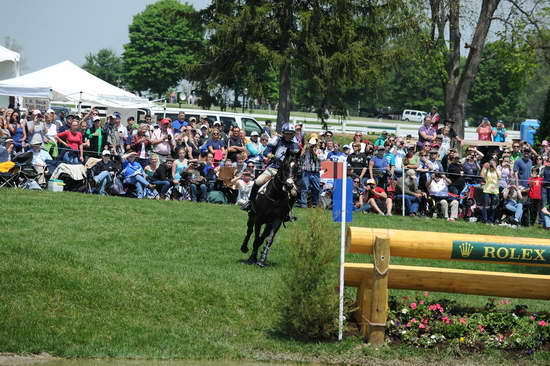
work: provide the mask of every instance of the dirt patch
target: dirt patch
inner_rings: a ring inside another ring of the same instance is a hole
[[[35,354],[26,354],[4,353],[0,353],[0,365],[23,365],[33,363],[40,363],[54,360],[58,360],[58,358],[54,357],[47,353]]]

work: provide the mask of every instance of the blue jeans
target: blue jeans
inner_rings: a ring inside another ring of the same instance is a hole
[[[544,227],[550,229],[550,215],[548,215],[541,213],[542,217],[543,217],[543,221]]]
[[[508,200],[505,205],[506,209],[512,212],[514,212],[514,219],[517,223],[521,223],[521,221],[523,213],[523,204],[514,202],[515,201]]]
[[[482,212],[483,221],[486,223],[495,223],[495,214],[496,208],[498,204],[498,194],[483,193],[483,205],[481,210]]]
[[[306,208],[307,204],[308,193],[311,189],[312,195],[312,206],[317,206],[318,204],[320,192],[320,174],[317,172],[308,172],[304,171],[302,175],[302,185],[300,193],[300,199],[298,203],[300,207]]]
[[[549,204],[550,204],[550,188],[547,188],[543,187],[542,190],[542,206],[545,207]]]
[[[144,198],[145,193],[145,189],[149,183],[142,175],[136,175],[134,176],[125,178],[124,181],[125,184],[130,184],[135,185],[136,189],[137,197],[141,199],[142,198]]]
[[[396,195],[395,199],[394,200],[395,205],[400,205],[403,198],[404,196],[405,202],[405,206],[406,214],[415,214],[419,211],[420,201],[418,197],[409,195]]]
[[[67,150],[63,157],[63,162],[67,163],[68,164],[81,164],[81,162],[79,158],[79,152],[78,152],[74,150]]]
[[[94,176],[94,180],[99,186],[99,194],[102,195],[106,195],[105,189],[107,185],[108,184],[112,183],[112,179],[111,174],[107,171],[103,171],[98,174],[98,175]]]
[[[192,201],[197,202],[197,185],[200,190],[201,191],[201,195],[200,202],[202,202],[206,201],[207,195],[207,188],[206,184],[202,183],[200,184],[191,184],[190,187],[191,193],[191,197]]]
[[[171,183],[168,181],[154,181],[150,183],[158,187],[157,188],[157,189],[162,196],[165,196],[170,187]]]

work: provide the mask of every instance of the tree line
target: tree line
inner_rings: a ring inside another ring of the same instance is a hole
[[[539,2],[512,0],[484,0],[477,2],[462,0],[390,0],[381,1],[347,0],[213,0],[207,8],[197,11],[190,5],[174,0],[159,0],[135,16],[129,28],[129,41],[120,57],[108,49],[87,56],[84,68],[107,81],[139,92],[148,91],[161,97],[184,79],[192,82],[195,94],[205,109],[217,104],[223,108],[237,106],[243,96],[277,108],[277,127],[289,119],[290,110],[315,111],[322,119],[329,113],[338,115],[401,112],[404,108],[426,110],[436,105],[445,117],[455,120],[457,129],[462,133],[465,120],[486,117],[512,122],[542,115],[550,81],[550,32],[548,26],[550,10]],[[463,39],[464,29],[471,29],[471,39]],[[499,29],[488,39],[492,24]]]

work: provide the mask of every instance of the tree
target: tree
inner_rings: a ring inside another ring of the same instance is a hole
[[[390,0],[382,3],[353,0],[262,0],[251,2],[232,0],[215,0],[202,14],[210,35],[200,63],[190,68],[191,79],[205,81],[212,86],[223,85],[237,91],[247,89],[254,95],[265,94],[264,86],[270,82],[270,77],[277,75],[278,93],[277,130],[289,119],[292,98],[293,72],[303,81],[304,103],[315,106],[319,114],[323,114],[326,108],[345,115],[345,95],[352,87],[380,74],[376,71],[377,67],[387,61],[389,40],[397,40],[400,34],[414,30],[416,12],[403,0]]]
[[[537,132],[537,139],[539,143],[543,140],[550,140],[550,89],[549,87],[547,94],[545,106],[544,113],[541,119],[541,124],[539,129]]]
[[[82,68],[105,81],[114,85],[121,86],[123,74],[123,65],[122,60],[113,50],[107,49],[101,49],[95,54],[89,53],[85,58],[85,62]]]
[[[465,106],[481,62],[488,33],[493,20],[501,21],[507,27],[514,30],[513,34],[517,34],[519,30],[525,34],[530,29],[535,29],[537,35],[542,34],[539,21],[534,15],[544,8],[543,1],[535,1],[532,9],[526,10],[530,1],[516,0],[481,0],[472,38],[469,42],[463,42],[461,32],[461,23],[465,18],[462,14],[466,7],[463,0],[429,0],[429,5],[431,37],[430,48],[432,53],[441,55],[445,60],[444,73],[441,80],[444,90],[444,100],[446,117],[456,121],[455,127],[460,135],[464,136],[464,120]],[[500,5],[506,1],[510,13],[504,17],[495,14]],[[465,62],[461,64],[461,53],[462,47],[468,50]],[[471,8],[466,11],[474,13],[477,9]],[[477,1],[470,4],[479,4]],[[448,35],[444,34],[448,29]]]
[[[161,0],[146,7],[144,11],[134,16],[133,21],[129,28],[129,43],[124,46],[123,60],[126,73],[126,81],[130,88],[137,91],[149,90],[160,96],[170,88],[176,86],[179,81],[183,79],[182,66],[195,61],[197,51],[203,39],[202,27],[195,17],[195,10],[191,5],[183,4],[176,0]]]
[[[513,117],[525,117],[527,108],[523,95],[530,79],[537,67],[535,51],[527,45],[518,45],[504,40],[500,40],[486,45],[482,60],[470,94],[467,110],[468,114],[476,118],[486,116],[496,119],[509,120]]]

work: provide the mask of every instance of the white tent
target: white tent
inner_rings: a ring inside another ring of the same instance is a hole
[[[58,64],[15,78],[0,81],[0,95],[8,95],[38,98],[46,98],[57,101],[80,103],[117,108],[140,108],[152,105],[149,101],[108,83],[101,79],[91,74],[69,61],[65,61]]]
[[[7,78],[15,77],[19,76],[19,72],[20,66],[19,67],[20,57],[19,53],[15,52],[4,47],[0,45],[0,80]]]

